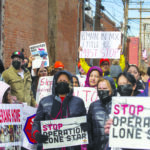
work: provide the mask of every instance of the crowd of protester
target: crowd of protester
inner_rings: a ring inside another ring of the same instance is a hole
[[[55,64],[49,67],[44,67],[42,66],[36,70],[32,70],[32,62],[34,59],[33,55],[28,58],[24,56],[23,52],[17,51],[12,53],[11,60],[11,64],[9,68],[5,70],[2,60],[0,60],[0,103],[7,104],[20,104],[25,103],[30,106],[37,107],[37,112],[34,121],[32,129],[32,135],[38,143],[38,150],[42,149],[42,144],[49,138],[41,133],[40,124],[40,120],[50,120],[66,118],[83,116],[87,115],[87,123],[82,123],[81,128],[86,131],[88,131],[89,139],[89,144],[87,145],[69,147],[65,148],[58,148],[56,149],[77,150],[83,149],[96,150],[102,150],[109,149],[108,143],[109,131],[110,127],[112,123],[112,119],[109,119],[109,115],[111,111],[112,96],[149,96],[148,88],[149,84],[150,68],[148,67],[146,72],[141,72],[137,65],[130,64],[126,66],[124,55],[122,53],[119,60],[100,59],[99,66],[89,66],[85,59],[81,58],[77,65],[80,75],[86,75],[86,78],[84,87],[91,87],[96,89],[99,99],[91,104],[87,113],[85,108],[84,101],[80,98],[73,95],[73,87],[81,87],[77,76],[73,74],[66,70],[64,65],[61,61],[56,61]],[[37,105],[36,100],[36,95],[39,79],[39,78],[45,76],[54,76],[53,80],[52,91],[52,95],[45,97],[40,101],[39,105]],[[31,72],[35,72],[33,76]],[[79,47],[79,52],[81,49]]]

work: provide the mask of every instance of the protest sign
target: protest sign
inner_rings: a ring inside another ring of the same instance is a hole
[[[103,32],[99,31],[100,32],[94,31],[81,31],[80,36],[80,46],[82,47],[82,51],[80,51],[80,58],[106,58],[119,59],[120,57],[120,50],[118,48],[121,43],[121,32],[116,32],[118,31],[112,32],[108,32],[108,31]]]
[[[38,109],[30,106],[24,106],[23,109],[23,123],[22,121],[23,126],[22,141],[22,147],[23,147],[30,150],[33,149],[31,150],[36,150],[37,148],[35,144],[36,143],[38,143],[33,138],[31,134],[32,127],[33,121],[33,119],[35,118],[36,110]]]
[[[7,149],[17,149],[21,148],[21,142],[22,124],[22,116],[23,118],[22,111],[22,104],[0,104],[0,148]]]
[[[141,149],[149,149],[150,147],[150,104],[149,97],[113,97],[112,102],[112,104],[113,126],[112,124],[109,137],[109,143],[110,147],[126,148]]]
[[[32,69],[40,68],[41,66],[45,67],[49,66],[49,61],[46,45],[45,41],[44,43],[41,43],[29,46],[30,50],[32,56],[33,55],[35,59],[32,61]]]
[[[84,87],[85,85],[86,75],[75,75],[77,76],[79,81],[80,87]]]
[[[81,98],[82,99],[83,99],[87,112],[88,110],[88,109],[91,103],[99,99],[98,95],[97,94],[97,90],[95,88],[85,87],[74,87],[74,91],[73,95]]]
[[[42,134],[47,135],[48,135],[48,140],[43,144],[43,148],[46,149],[51,148],[55,148],[68,147],[77,145],[88,144],[88,136],[87,132],[85,132],[81,129],[80,124],[81,123],[83,123],[87,121],[85,116],[81,117],[79,117],[63,119],[53,120],[45,121],[41,121],[41,128]]]
[[[53,80],[53,76],[43,76],[45,77],[40,77],[38,84],[36,96],[36,103],[39,104],[39,103],[42,98],[52,94],[52,88]]]

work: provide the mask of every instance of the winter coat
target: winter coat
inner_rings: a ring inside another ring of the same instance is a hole
[[[89,80],[90,74],[93,70],[97,70],[99,73],[101,77],[102,75],[102,69],[100,67],[94,66],[90,68],[87,74],[85,82],[85,87],[90,87]]]
[[[108,135],[105,134],[104,130],[104,126],[109,117],[109,115],[111,112],[111,102],[110,102],[105,105],[99,100],[92,103],[89,108],[88,115],[89,132],[89,149],[92,150],[104,150],[108,141]]]
[[[145,87],[143,86],[145,86],[143,82],[139,80],[137,80],[136,84],[136,88],[134,92],[134,96],[136,96],[142,92],[144,91]]]
[[[59,72],[55,74],[53,81],[52,91],[52,95],[45,97],[40,101],[34,121],[32,128],[32,132],[33,138],[36,132],[41,132],[40,121],[45,120],[50,120],[57,119],[58,113],[56,113],[60,111],[60,108],[59,111],[57,106],[56,108],[56,103],[58,107],[60,104],[62,107],[62,115],[65,111],[64,117],[63,115],[62,118],[69,118],[74,117],[85,116],[86,115],[86,111],[83,100],[78,97],[74,96],[73,95],[73,90],[71,89],[70,91],[62,102],[61,101],[60,97],[56,95],[55,90],[56,83],[58,78],[60,74],[64,73],[68,75],[71,82],[72,84],[72,76],[69,72],[65,71],[59,71]],[[76,146],[72,147],[67,147],[66,150],[80,150],[81,148],[81,146]],[[61,148],[56,148],[52,150],[61,150]]]
[[[24,76],[23,80],[19,74],[18,76],[18,70],[16,70],[12,65],[11,67],[3,72],[2,76],[7,84],[9,84],[11,88],[11,93],[12,95],[17,97],[17,99],[21,102],[26,102],[28,105],[35,106],[36,103],[31,90],[31,82],[32,82],[30,73],[27,69],[25,73],[24,71]]]
[[[90,67],[87,63],[84,58],[80,58],[81,67],[82,67],[86,74],[89,70],[90,68]],[[120,60],[119,64],[121,68],[122,71],[124,71],[125,67],[125,59],[124,55],[120,55]]]

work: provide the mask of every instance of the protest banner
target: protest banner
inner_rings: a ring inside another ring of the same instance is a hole
[[[23,120],[22,124],[23,126],[22,141],[22,147],[23,147],[29,150],[36,150],[37,148],[36,142],[37,143],[33,137],[32,137],[31,133],[33,121],[34,120],[37,109],[38,108],[36,108],[29,106],[24,105],[23,110]]]
[[[87,121],[86,118],[86,116],[81,116],[83,117],[78,117],[62,119],[54,120],[45,121],[41,121],[41,128],[42,134],[47,135],[48,137],[48,141],[47,139],[46,143],[43,143],[43,148],[45,149],[52,148],[56,148],[67,147],[79,145],[86,144],[88,144],[88,136],[87,131],[85,132],[81,129],[80,124],[81,123],[83,123]]]
[[[87,87],[74,87],[74,91],[73,95],[81,98],[82,99],[83,99],[87,112],[88,110],[88,109],[91,103],[99,99],[98,95],[97,94],[97,90],[95,88]]]
[[[7,149],[17,149],[21,148],[21,142],[22,124],[22,116],[23,118],[22,109],[22,104],[0,104],[0,148]]]
[[[118,31],[113,32],[109,32],[107,31],[103,32],[99,31],[100,32],[94,31],[81,31],[80,36],[80,46],[82,47],[82,51],[80,51],[80,58],[106,58],[119,59],[120,57],[120,50],[118,48],[121,43],[121,32],[116,32]]]
[[[110,129],[109,142],[110,147],[126,148],[133,149],[149,149],[150,147],[150,104],[149,97],[113,97],[112,102],[112,108],[113,124]]]
[[[86,75],[75,75],[77,76],[79,81],[80,87],[84,87],[85,85]]]
[[[49,66],[49,61],[46,45],[45,41],[44,43],[41,43],[29,46],[30,50],[32,56],[33,55],[35,59],[32,61],[32,69],[40,68],[41,66],[41,65],[45,67]]]
[[[43,76],[45,77],[40,77],[38,84],[36,96],[36,103],[39,104],[39,103],[42,98],[52,94],[52,88],[53,80],[53,76]]]

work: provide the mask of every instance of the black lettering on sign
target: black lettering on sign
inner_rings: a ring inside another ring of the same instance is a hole
[[[147,139],[150,139],[150,128],[147,133],[148,134]]]
[[[119,122],[119,118],[116,116],[114,117],[113,118],[113,126],[118,126]]]
[[[113,138],[118,138],[117,134],[116,136],[115,133],[115,128],[113,128]]]
[[[138,128],[136,130],[136,139],[141,139],[141,135],[142,129]]]

